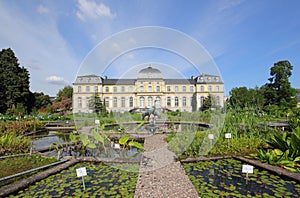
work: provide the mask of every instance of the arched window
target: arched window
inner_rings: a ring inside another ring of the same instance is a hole
[[[175,97],[175,106],[179,106],[179,101],[178,97]]]
[[[148,107],[152,107],[153,103],[152,105],[152,97],[150,95],[148,98]]]
[[[186,106],[186,97],[183,97],[182,100],[182,106]]]
[[[81,108],[82,106],[82,98],[80,97],[78,97],[78,107]]]
[[[133,97],[130,97],[129,100],[129,106],[132,107],[133,107]]]
[[[143,108],[144,108],[145,104],[144,106],[144,99],[145,101],[144,97],[140,97],[140,107]]]
[[[125,107],[125,97],[122,97],[121,100],[121,107]]]
[[[113,100],[113,107],[117,107],[117,97],[114,97]]]
[[[156,108],[160,108],[160,103],[161,99],[159,96],[157,98],[156,96],[155,103]]]
[[[167,97],[167,106],[171,106],[171,97]]]

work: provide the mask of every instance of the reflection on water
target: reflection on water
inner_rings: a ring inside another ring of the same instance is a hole
[[[44,132],[37,135],[41,137],[33,141],[33,149],[36,150],[46,149],[50,147],[50,145],[54,143],[59,144],[63,144],[69,141],[69,134],[67,133],[59,133],[55,131],[48,131]]]

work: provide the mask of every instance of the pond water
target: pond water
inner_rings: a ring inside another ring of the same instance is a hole
[[[102,163],[79,163],[57,174],[50,176],[47,178],[36,183],[25,189],[20,191],[14,195],[9,196],[11,197],[134,197],[135,188],[138,176],[138,173],[133,171],[125,171],[106,165]],[[84,177],[86,190],[84,191],[81,177],[77,177],[76,172],[76,168],[86,167],[87,172],[87,176]],[[124,168],[131,169],[138,169],[139,164],[119,164]]]
[[[222,160],[191,163],[184,163],[183,166],[196,189],[200,197],[281,197],[300,197],[300,184],[294,181],[282,178],[267,171],[254,167],[254,173],[249,175],[247,185],[246,182],[246,174],[242,172],[242,168],[243,162],[233,159],[226,159]]]
[[[69,141],[69,133],[65,132],[67,133],[52,131],[46,131],[38,134],[39,138],[36,138],[33,142],[33,149],[35,150],[39,150],[49,148],[49,146],[53,143],[59,144],[63,144]]]

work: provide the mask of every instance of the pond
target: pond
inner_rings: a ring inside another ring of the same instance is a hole
[[[191,163],[183,163],[183,166],[189,177],[196,189],[200,197],[281,197],[299,197],[300,193],[300,184],[295,181],[290,181],[292,180],[282,178],[267,171],[254,167],[254,173],[249,175],[247,185],[246,182],[246,174],[242,172],[242,168],[243,162],[233,159],[223,159],[225,160],[210,161]]]
[[[36,136],[34,141],[33,142],[33,149],[36,150],[41,150],[49,148],[49,146],[53,143],[59,144],[63,144],[69,141],[69,132],[65,132],[49,131],[44,131],[46,132],[39,133],[37,138],[37,136]]]
[[[126,171],[106,165],[102,163],[94,163],[86,162],[84,163],[79,163],[57,174],[50,176],[47,178],[36,183],[25,189],[20,191],[14,195],[9,196],[11,197],[73,197],[134,197],[135,189],[138,176],[138,172],[132,171]],[[82,178],[76,176],[76,168],[86,167],[87,172],[87,176],[84,177],[85,183],[85,192],[83,189]],[[131,169],[138,169],[139,164],[120,164],[120,166],[127,166],[122,168],[129,170]]]

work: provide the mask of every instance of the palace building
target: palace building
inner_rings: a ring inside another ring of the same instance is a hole
[[[139,71],[136,79],[110,79],[106,77],[102,77],[95,75],[78,76],[73,84],[73,113],[83,112],[87,113],[91,112],[89,105],[90,99],[96,94],[100,97],[102,101],[105,101],[105,105],[108,111],[121,112],[136,110],[140,110],[154,106],[163,110],[169,110],[173,111],[177,110],[182,111],[192,111],[192,103],[199,110],[202,106],[204,99],[210,95],[216,106],[223,107],[224,105],[224,85],[219,75],[218,76],[203,74],[199,76],[186,79],[172,79],[164,78],[160,70],[151,67],[147,67]]]

